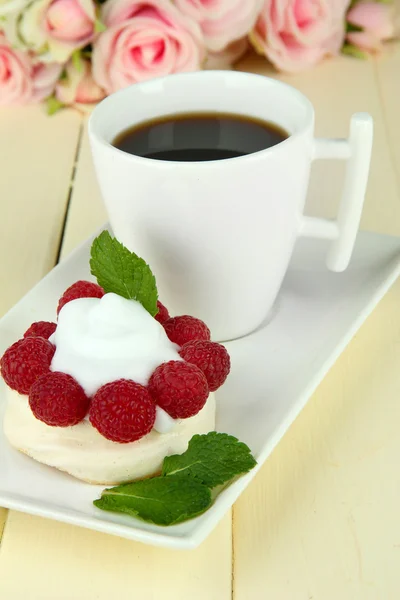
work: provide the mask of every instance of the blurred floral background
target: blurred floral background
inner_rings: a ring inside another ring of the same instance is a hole
[[[173,73],[203,69],[228,68],[252,47],[278,70],[291,73],[311,68],[321,61],[340,53],[364,60],[372,53],[382,52],[385,43],[397,39],[399,19],[398,3],[389,0],[220,0],[0,0],[0,105],[19,105],[45,101],[50,115],[65,106],[92,105],[110,93],[134,83]]]

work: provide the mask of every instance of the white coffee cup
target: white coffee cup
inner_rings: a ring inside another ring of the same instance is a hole
[[[211,329],[214,339],[220,341],[237,338],[254,330],[263,322],[275,302],[297,238],[301,236],[331,239],[326,268],[336,271],[347,269],[359,225],[368,177],[373,134],[373,119],[366,113],[354,114],[351,120],[349,139],[314,139],[314,106],[299,91],[281,82],[262,76],[237,72],[205,71],[170,76],[131,86],[108,97],[96,107],[90,119],[89,130],[93,158],[101,191],[114,233],[120,241],[148,261],[156,277],[160,299],[174,315],[189,314],[203,319]],[[161,161],[132,155],[115,148],[112,143],[117,134],[134,125],[159,116],[202,111],[233,113],[272,121],[286,130],[291,136],[275,146],[247,155],[218,161],[188,162]],[[337,221],[306,217],[303,213],[312,161],[322,158],[347,159],[348,165]]]

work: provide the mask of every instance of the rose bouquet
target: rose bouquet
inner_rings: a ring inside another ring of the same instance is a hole
[[[63,106],[93,104],[109,94],[130,84],[173,73],[198,70],[204,68],[227,68],[245,52],[250,44],[279,70],[293,72],[312,67],[325,57],[341,52],[360,57],[380,50],[384,41],[394,38],[394,9],[390,1],[340,0],[14,0],[0,0],[0,105],[26,104],[46,100],[50,114]]]

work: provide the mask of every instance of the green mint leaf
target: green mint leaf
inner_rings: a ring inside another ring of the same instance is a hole
[[[204,435],[194,435],[189,443],[187,451],[180,455],[173,455],[165,458],[163,464],[162,475],[170,477],[192,478],[211,488],[227,483],[236,476],[248,472],[257,464],[247,445],[241,442],[236,438],[225,433],[210,432]]]
[[[158,525],[165,526],[177,524],[195,517],[207,510],[211,504],[211,493],[208,488],[192,478],[172,477],[157,477],[119,486],[104,490],[100,499],[94,501],[95,506],[103,510],[124,513]]]
[[[46,103],[47,113],[49,116],[53,115],[66,106],[62,103],[53,95],[54,96],[50,96],[46,99]]]
[[[107,292],[112,292],[129,299],[134,299],[140,302],[153,317],[157,314],[157,299],[158,295],[155,278],[150,268],[143,259],[130,251],[107,232],[103,231],[93,242],[91,249],[91,257],[90,262],[91,272],[97,279],[99,285]]]

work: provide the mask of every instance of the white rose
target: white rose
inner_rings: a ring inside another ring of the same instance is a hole
[[[95,33],[95,6],[93,0],[27,0],[8,0],[12,2],[25,2],[17,11],[8,15],[3,24],[3,30],[14,47],[33,51],[40,56],[41,60],[46,62],[53,61],[64,63],[70,58],[73,52],[91,42]]]
[[[19,11],[25,6],[29,3],[29,0],[0,0],[0,18]]]

